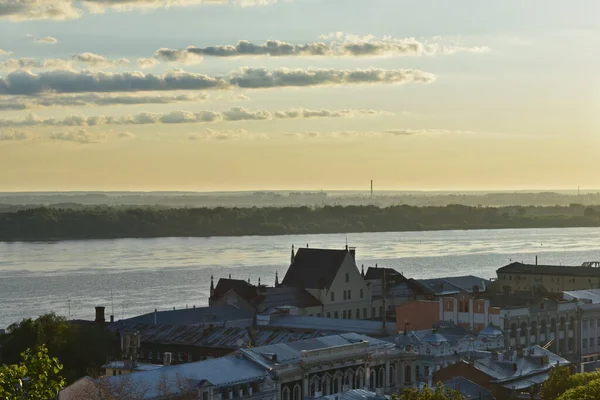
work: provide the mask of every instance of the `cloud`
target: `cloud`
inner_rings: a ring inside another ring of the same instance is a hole
[[[78,62],[87,64],[93,67],[103,67],[124,66],[130,64],[130,61],[124,58],[122,58],[115,60],[110,60],[100,55],[93,53],[87,52],[72,55],[72,60]]]
[[[78,71],[56,70],[36,74],[29,71],[13,71],[5,78],[0,78],[0,94],[21,95],[33,95],[43,93],[114,92],[162,91],[171,90],[195,90],[221,88],[229,86],[222,78],[178,70],[171,71],[163,75],[156,75],[139,72],[122,72],[114,73],[102,71]]]
[[[48,36],[45,37],[35,38],[33,41],[37,43],[46,44],[55,44],[59,41],[56,38]]]
[[[32,138],[31,134],[27,132],[12,130],[13,129],[9,129],[7,130],[0,130],[0,142],[7,141],[23,141],[28,140]]]
[[[139,58],[137,61],[139,66],[144,69],[153,67],[159,63],[156,59],[152,58]]]
[[[387,70],[374,68],[349,70],[325,69],[299,69],[277,68],[272,70],[246,67],[232,73],[229,78],[213,77],[197,73],[174,70],[162,75],[138,72],[75,71],[59,70],[38,73],[22,70],[9,73],[6,78],[0,77],[0,95],[33,95],[47,93],[116,92],[133,92],[179,90],[228,89],[233,86],[243,88],[304,87],[323,85],[361,84],[374,83],[429,83],[435,80],[434,74],[414,69]]]
[[[82,11],[75,7],[72,0],[0,0],[0,18],[5,18],[16,21],[25,20],[38,20],[42,19],[63,20],[78,18],[82,15]]]
[[[41,61],[31,58],[21,58],[17,59],[9,59],[0,63],[0,69],[12,71],[22,69],[71,69],[71,62],[69,61],[58,59],[48,59]]]
[[[216,130],[208,128],[204,132],[200,133],[195,133],[189,134],[188,139],[193,141],[200,140],[212,140],[223,141],[227,140],[248,139],[264,139],[268,136],[264,134],[251,133],[244,129],[226,130]]]
[[[471,131],[455,130],[433,129],[386,129],[388,130],[376,131],[357,131],[349,130],[325,132],[318,132],[284,133],[284,136],[300,139],[325,139],[329,138],[333,139],[338,138],[357,138],[361,137],[378,138],[393,136],[394,137],[404,137],[416,135],[453,135],[476,134],[476,132]]]
[[[0,56],[8,56],[12,54],[12,52],[1,49],[0,50]]]
[[[102,142],[106,140],[106,134],[103,133],[94,135],[82,129],[78,129],[70,131],[62,132],[50,132],[48,135],[49,139],[58,141],[77,142],[75,143],[85,144],[98,143]]]
[[[136,137],[137,136],[133,133],[128,131],[118,132],[117,137],[120,139],[132,139]]]
[[[181,62],[200,61],[202,56],[221,57],[252,57],[261,56],[282,57],[286,56],[339,57],[347,56],[356,57],[399,56],[416,56],[442,54],[453,54],[461,52],[480,53],[490,51],[486,46],[460,46],[441,37],[420,41],[414,38],[396,38],[389,36],[378,38],[374,36],[357,36],[339,32],[321,36],[325,41],[302,44],[294,44],[277,40],[268,40],[261,44],[254,44],[246,40],[241,40],[235,45],[223,45],[203,47],[190,46],[185,49],[174,49],[162,48],[156,51],[154,57],[163,61],[172,62]],[[196,55],[197,59],[189,58]]]
[[[248,110],[242,107],[234,107],[226,111],[216,111],[202,110],[197,112],[187,111],[172,111],[168,113],[155,113],[145,112],[119,117],[101,115],[89,117],[76,114],[69,115],[62,119],[48,118],[41,118],[34,114],[29,114],[25,119],[0,119],[0,127],[47,126],[82,126],[109,125],[128,125],[161,124],[206,123],[221,121],[234,121],[267,120],[295,118],[340,117],[374,116],[383,113],[372,110],[310,110],[306,109],[278,111],[274,113],[267,110]]]
[[[69,107],[93,105],[102,106],[125,105],[156,104],[167,104],[174,103],[203,101],[209,99],[208,95],[204,93],[194,94],[151,94],[147,95],[129,94],[121,94],[117,95],[111,94],[85,93],[87,94],[63,95],[44,95],[39,97],[19,96],[6,96],[6,98],[0,98],[0,110],[19,110],[58,106],[65,106]]]
[[[229,81],[234,85],[244,88],[298,87],[323,85],[362,84],[373,83],[429,83],[435,81],[435,75],[415,69],[409,69],[387,70],[374,68],[350,70],[324,69],[298,69],[278,68],[270,71],[264,68],[253,68],[245,67],[233,74]]]
[[[203,56],[196,54],[183,50],[178,50],[163,48],[156,50],[154,57],[157,59],[168,62],[174,62],[184,64],[191,64],[200,62]]]
[[[109,9],[117,11],[130,11],[144,9],[178,7],[206,4],[213,5],[229,5],[245,7],[266,5],[279,2],[276,0],[82,0],[78,1],[74,0],[0,0],[0,19],[4,18],[15,21],[34,20],[66,20],[80,18],[85,11],[100,13]],[[78,7],[81,3],[85,7]]]

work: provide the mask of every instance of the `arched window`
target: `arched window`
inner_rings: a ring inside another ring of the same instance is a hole
[[[316,392],[320,392],[321,390],[321,384],[319,377],[316,376],[311,379],[309,391],[311,396],[315,396]]]
[[[405,372],[404,370],[405,376],[405,382],[412,382],[411,366],[410,365],[406,365],[408,366],[405,366]]]
[[[352,370],[347,370],[344,376],[344,386],[346,386],[351,389],[353,389],[354,373]]]
[[[396,383],[395,368],[392,364],[390,367],[390,385],[395,387]]]
[[[355,388],[357,389],[361,389],[365,387],[364,376],[365,372],[364,369],[360,368],[359,368],[356,373],[355,376]]]
[[[297,384],[294,386],[293,393],[293,399],[291,400],[301,400],[302,398],[301,392],[301,388],[299,384]]]
[[[377,387],[381,388],[385,387],[385,371],[383,367],[379,369],[378,378],[378,385]]]
[[[323,395],[326,396],[331,394],[331,376],[328,374],[327,374],[323,376],[322,381],[322,385]]]
[[[334,376],[333,378],[332,385],[332,394],[338,393],[342,392],[342,383],[343,377],[342,373],[338,371]]]
[[[290,391],[289,387],[285,386],[284,387],[282,390],[282,400],[291,400],[290,397]]]
[[[369,386],[372,392],[373,391],[376,389],[376,373],[374,369],[370,369],[370,374],[369,378],[370,378]]]

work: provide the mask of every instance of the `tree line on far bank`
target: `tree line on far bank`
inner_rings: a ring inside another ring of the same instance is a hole
[[[105,206],[78,208],[40,207],[12,212],[0,213],[0,240],[8,241],[21,240],[44,240],[143,237],[186,237],[338,233],[443,230],[460,229],[546,228],[575,227],[600,227],[600,206],[585,206],[574,204],[566,207],[473,207],[461,205],[452,205],[441,207],[421,207],[402,205],[382,208],[375,206],[277,207],[231,208],[160,208],[156,207],[116,208]]]

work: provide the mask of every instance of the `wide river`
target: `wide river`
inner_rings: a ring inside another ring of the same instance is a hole
[[[94,319],[94,306],[105,305],[107,317],[113,312],[117,319],[158,310],[206,305],[211,275],[216,279],[230,275],[235,278],[273,284],[277,270],[281,279],[289,265],[291,245],[342,249],[347,241],[350,246],[356,246],[357,265],[394,267],[409,277],[424,278],[471,274],[486,278],[494,278],[496,269],[513,261],[534,262],[536,254],[541,264],[579,265],[583,262],[600,260],[600,228],[573,228],[569,229],[535,229],[451,231],[309,235],[196,238],[172,238],[0,243],[0,329],[26,317],[35,317],[51,311],[76,319]]]

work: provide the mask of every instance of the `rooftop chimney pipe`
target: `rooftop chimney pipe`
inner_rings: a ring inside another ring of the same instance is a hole
[[[105,321],[105,307],[103,306],[96,306],[95,309],[95,316],[96,314],[95,321],[97,323],[104,323]]]

